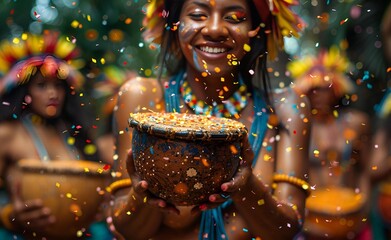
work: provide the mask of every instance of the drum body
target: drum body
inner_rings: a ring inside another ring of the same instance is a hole
[[[154,195],[178,206],[196,205],[206,201],[210,194],[221,192],[221,184],[230,180],[236,172],[240,163],[241,145],[241,140],[247,132],[243,124],[233,120],[189,114],[159,113],[149,113],[131,116],[130,126],[134,127],[132,141],[133,158],[136,170],[142,178],[148,181],[150,190]]]
[[[365,223],[365,219],[366,217],[364,208],[365,198],[362,194],[355,193],[353,189],[336,187],[329,187],[331,188],[316,189],[307,200],[306,205],[306,209],[307,209],[304,226],[304,230],[308,236],[308,239],[352,239],[347,236],[356,236],[361,230]]]
[[[110,180],[110,176],[109,172],[103,170],[103,164],[79,160],[60,160],[44,162],[34,159],[25,159],[18,162],[18,171],[20,175],[21,187],[21,195],[24,200],[33,199],[42,199],[44,206],[49,208],[56,218],[56,223],[47,227],[44,231],[48,234],[44,236],[47,239],[80,239],[85,233],[91,223],[95,220],[100,207],[103,202],[104,198],[105,189]]]

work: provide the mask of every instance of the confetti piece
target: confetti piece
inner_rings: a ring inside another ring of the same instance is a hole
[[[340,20],[340,25],[342,25],[348,21],[348,18],[345,19],[341,21]]]

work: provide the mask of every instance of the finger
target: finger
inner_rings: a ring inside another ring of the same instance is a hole
[[[52,215],[42,215],[40,216],[36,215],[38,216],[34,218],[30,218],[24,221],[26,222],[24,223],[26,228],[39,232],[46,228],[51,227],[49,226],[53,224],[56,222],[56,218]]]
[[[14,208],[21,208],[23,206],[23,202],[24,202],[22,198],[21,182],[18,179],[11,188],[10,190],[11,192],[11,198],[13,202]]]
[[[230,195],[227,193],[222,193],[220,194],[213,194],[209,196],[209,201],[213,203],[222,203],[226,201],[228,198],[229,200]]]
[[[237,172],[230,182],[223,183],[221,186],[222,191],[226,194],[228,194],[236,191],[243,187],[244,187],[247,182],[247,180],[252,173],[252,172],[251,168],[242,166],[240,166]]]
[[[133,158],[133,153],[131,147],[128,151],[126,158],[126,167],[129,174],[130,175],[134,175],[132,174],[136,172],[135,169]]]
[[[254,158],[254,153],[250,144],[248,137],[245,137],[242,142],[241,154],[242,160],[241,164],[245,164],[251,166],[251,164]]]
[[[142,194],[140,193],[145,193],[148,188],[148,183],[144,180],[140,180],[142,181],[135,181],[134,184],[134,191],[137,193]]]
[[[31,225],[37,224],[35,223],[38,221],[47,221],[48,223],[52,221],[54,217],[51,213],[50,209],[45,207],[40,207],[42,208],[35,208],[34,210],[32,209],[31,208],[19,215],[18,220],[20,222],[24,224]]]

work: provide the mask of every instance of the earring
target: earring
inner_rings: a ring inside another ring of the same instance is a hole
[[[30,104],[32,101],[32,99],[30,95],[26,95],[24,98],[24,102],[27,104]]]

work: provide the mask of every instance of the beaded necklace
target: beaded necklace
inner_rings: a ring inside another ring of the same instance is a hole
[[[246,85],[242,84],[237,91],[233,93],[231,97],[225,100],[220,103],[214,101],[211,106],[201,100],[197,100],[196,96],[194,95],[190,86],[186,80],[185,82],[186,76],[185,74],[181,82],[181,86],[182,86],[180,90],[184,101],[195,113],[195,114],[210,115],[229,118],[234,116],[234,117],[238,118],[241,111],[246,107],[247,103],[247,89]]]

